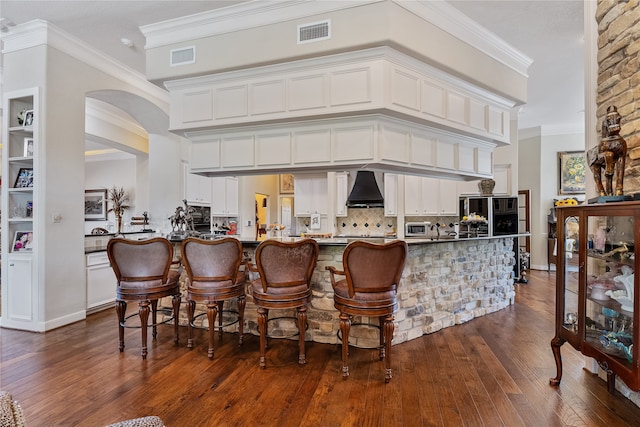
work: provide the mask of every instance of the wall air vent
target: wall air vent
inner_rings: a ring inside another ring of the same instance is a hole
[[[191,46],[186,48],[172,49],[170,52],[170,66],[179,66],[184,65],[191,64],[195,63],[195,46]]]
[[[331,20],[325,20],[325,21],[310,23],[306,24],[298,25],[297,30],[297,35],[298,39],[296,43],[301,44],[313,42],[330,39],[331,37]]]

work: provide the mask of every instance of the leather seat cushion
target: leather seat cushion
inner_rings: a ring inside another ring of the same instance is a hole
[[[349,291],[347,281],[348,280],[344,279],[337,282],[334,291],[335,295],[340,298],[354,302],[349,305],[360,305],[367,306],[373,303],[375,306],[382,305],[395,304],[397,301],[397,292],[393,291],[375,292],[356,292],[353,298],[349,296]]]
[[[275,296],[279,295],[286,296],[290,295],[293,296],[298,296],[308,294],[310,294],[310,288],[305,284],[283,287],[278,287],[270,286],[267,293],[263,291],[262,283],[260,279],[258,279],[251,282],[252,291],[258,298],[262,295],[267,296]]]

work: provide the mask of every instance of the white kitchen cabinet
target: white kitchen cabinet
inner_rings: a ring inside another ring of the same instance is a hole
[[[190,173],[190,167],[188,163],[184,163],[184,197],[190,205],[199,206],[210,206],[212,195],[212,179],[208,177]]]
[[[336,172],[336,191],[335,195],[336,199],[336,217],[347,217],[348,211],[346,204],[347,201],[349,188],[348,187],[348,182],[349,172]]]
[[[458,216],[458,203],[457,186],[455,181],[449,180],[415,176],[405,176],[405,215],[412,216],[437,216],[441,215],[452,216]]]
[[[238,205],[238,178],[234,177],[216,177],[211,179],[212,187],[211,216],[237,217],[239,212]]]
[[[383,178],[384,192],[384,215],[391,217],[397,216],[398,212],[397,199],[398,175],[391,173],[385,173]]]
[[[3,322],[3,326],[14,327],[18,329],[30,329],[26,327],[21,327],[22,323],[26,326],[36,322],[35,307],[35,298],[37,301],[38,296],[34,295],[32,281],[33,274],[32,269],[32,259],[30,255],[18,254],[9,254],[7,258],[8,262],[7,275],[7,285],[4,286],[3,293]]]
[[[299,217],[308,217],[311,213],[327,214],[327,199],[328,183],[326,174],[294,174],[294,195],[295,199],[294,212],[294,216]]]
[[[108,258],[106,251],[86,254],[86,273],[87,295],[87,310],[111,307],[111,305],[105,306],[115,301],[116,293],[116,278]]]
[[[496,183],[493,193],[495,195],[511,195],[511,164],[503,164],[501,165],[494,165],[494,179]]]
[[[459,204],[459,199],[457,191],[457,182],[453,180],[439,179],[439,215],[452,216],[458,216]]]

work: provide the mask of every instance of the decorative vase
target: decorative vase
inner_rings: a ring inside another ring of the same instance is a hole
[[[492,196],[495,185],[495,180],[491,179],[483,179],[479,182],[478,186],[480,190],[482,196]]]
[[[122,216],[120,215],[116,215],[115,220],[116,218],[116,231],[115,236],[123,235],[122,234]]]

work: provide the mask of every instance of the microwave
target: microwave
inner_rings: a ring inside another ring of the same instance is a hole
[[[407,222],[405,225],[405,237],[427,237],[429,232],[430,224],[429,222]]]

